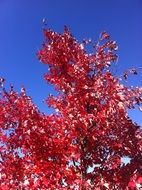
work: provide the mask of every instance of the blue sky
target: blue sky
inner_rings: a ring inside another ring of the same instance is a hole
[[[142,67],[142,0],[72,0],[6,0],[0,0],[0,76],[4,77],[7,81],[7,86],[11,83],[15,85],[15,89],[19,91],[21,86],[25,85],[28,93],[41,110],[47,113],[52,113],[41,101],[46,98],[49,93],[54,93],[53,88],[47,84],[43,79],[43,75],[47,69],[46,65],[41,64],[37,59],[36,53],[40,48],[43,41],[42,24],[42,19],[46,18],[50,27],[59,32],[63,31],[63,26],[67,24],[75,37],[80,40],[84,38],[91,38],[96,41],[101,31],[105,31],[109,32],[112,38],[117,41],[119,48],[118,50],[119,60],[116,66],[116,73],[119,75],[128,68],[137,67]],[[142,69],[138,76],[134,77],[131,77],[128,84],[142,86]],[[135,121],[142,125],[142,114],[138,111],[129,112],[131,117]]]

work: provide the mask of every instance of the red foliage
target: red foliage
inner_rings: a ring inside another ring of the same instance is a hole
[[[20,94],[16,93],[11,86],[10,91],[6,91],[3,86],[4,79],[0,80],[1,91],[0,108],[0,190],[26,189],[24,190],[33,189],[65,190],[69,189],[78,190],[117,190],[139,189],[142,184],[142,129],[128,117],[127,111],[142,103],[142,88],[132,88],[124,86],[117,77],[113,76],[110,70],[111,63],[117,59],[115,52],[117,48],[116,43],[112,41],[107,33],[103,32],[96,46],[94,45],[92,54],[88,54],[86,48],[89,41],[77,42],[66,27],[62,35],[51,30],[44,30],[45,42],[42,48],[38,53],[39,60],[48,65],[49,70],[45,76],[45,80],[54,85],[59,92],[57,97],[49,96],[47,100],[48,105],[54,108],[57,112],[56,114],[46,115],[40,112],[32,102],[31,98],[27,96],[23,88]],[[123,157],[129,157],[130,163],[123,163]]]

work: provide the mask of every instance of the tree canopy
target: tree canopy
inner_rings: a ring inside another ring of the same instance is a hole
[[[42,113],[34,104],[31,98],[26,94],[26,90],[22,88],[20,93],[16,93],[12,85],[9,90],[4,88],[4,78],[0,79],[1,90],[0,103],[0,186],[2,190],[22,189],[26,190],[31,189],[68,190],[66,189],[79,190],[104,190],[109,189],[114,190],[118,189],[123,190],[139,189],[142,185],[142,131],[140,127],[130,119],[127,112],[137,106],[141,109],[142,97],[142,88],[125,86],[121,81],[119,77],[114,76],[111,70],[111,66],[117,58],[116,52],[117,48],[116,42],[111,40],[110,36],[105,31],[101,35],[96,45],[90,40],[83,40],[80,44],[73,36],[66,26],[63,33],[57,33],[50,29],[44,29],[45,41],[40,51],[37,53],[39,60],[48,66],[48,70],[44,77],[46,81],[54,86],[58,93],[57,96],[50,95],[46,101],[49,106],[55,109],[56,113],[49,115]],[[87,48],[89,43],[92,47],[92,53],[88,53]],[[123,158],[130,159],[129,163],[123,162]],[[137,74],[134,69],[129,72]],[[128,73],[125,73],[124,78],[127,78]]]

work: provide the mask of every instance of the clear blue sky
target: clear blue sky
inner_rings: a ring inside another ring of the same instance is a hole
[[[119,57],[119,61],[117,64],[117,75],[121,74],[126,68],[137,67],[142,66],[142,0],[0,0],[0,76],[1,76],[7,79],[7,84],[13,83],[17,91],[24,84],[29,95],[33,97],[33,101],[38,105],[41,110],[47,113],[51,112],[42,102],[43,99],[47,97],[48,93],[54,93],[53,89],[45,83],[42,76],[46,71],[47,67],[43,65],[37,60],[36,53],[40,48],[43,41],[42,26],[42,19],[47,18],[49,27],[50,27],[57,31],[61,32],[64,25],[68,25],[75,37],[80,40],[84,38],[91,38],[96,41],[100,33],[100,32],[105,30],[110,33],[113,39],[117,41],[119,48],[118,53]],[[142,86],[142,70],[137,77],[131,77],[129,84],[134,85]],[[142,126],[142,113],[135,111],[130,113],[130,116]]]

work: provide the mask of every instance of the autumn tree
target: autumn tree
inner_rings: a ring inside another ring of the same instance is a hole
[[[48,66],[48,70],[45,76],[45,80],[54,86],[58,93],[57,96],[50,95],[46,101],[49,106],[55,109],[56,113],[49,115],[42,113],[33,103],[31,98],[27,96],[24,88],[22,88],[20,93],[15,92],[12,85],[9,90],[4,88],[4,78],[0,80],[1,89],[0,106],[0,189],[3,190],[31,190],[70,190],[130,190],[139,189],[142,185],[142,131],[140,127],[130,119],[127,113],[128,109],[132,109],[142,104],[142,88],[124,86],[119,77],[114,76],[111,70],[111,66],[117,58],[116,53],[117,46],[115,42],[111,40],[109,35],[105,32],[103,32],[97,44],[93,44],[90,40],[83,40],[80,44],[72,35],[66,26],[62,35],[49,29],[44,29],[45,40],[44,44],[38,54],[39,60]],[[88,53],[87,48],[88,43],[92,45],[92,54]],[[123,161],[124,156],[129,160],[129,164]],[[136,74],[134,69],[129,72]],[[123,78],[127,78],[127,72]]]

